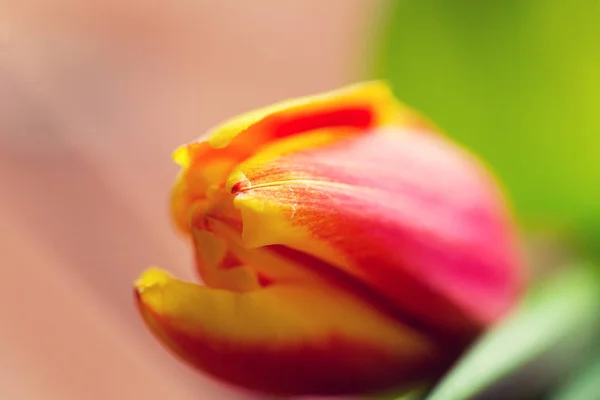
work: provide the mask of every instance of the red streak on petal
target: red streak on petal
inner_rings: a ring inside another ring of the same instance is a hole
[[[360,129],[366,129],[372,126],[374,119],[373,111],[369,108],[363,107],[356,107],[354,108],[327,110],[320,113],[307,113],[303,115],[294,115],[293,118],[283,119],[274,123],[273,131],[270,140],[283,138],[301,133],[328,127],[352,127]]]
[[[236,255],[235,256],[232,252],[228,251],[225,256],[224,260],[220,263],[220,268],[225,269],[229,269],[238,267],[242,265],[243,264]]]
[[[171,321],[142,306],[143,313],[157,336],[170,345],[179,356],[197,368],[227,382],[249,389],[280,396],[325,395],[341,395],[372,392],[396,388],[436,377],[448,367],[449,360],[430,358],[404,360],[394,357],[375,343],[360,342],[346,338],[343,334],[330,333],[322,338],[301,342],[275,345],[271,342],[246,343],[229,341],[225,338],[213,336],[209,333],[196,332],[192,335],[178,328]]]
[[[269,116],[244,130],[231,140],[228,146],[221,148],[213,148],[205,142],[196,142],[189,144],[187,148],[193,160],[193,164],[204,165],[218,159],[231,159],[240,162],[253,155],[262,147],[275,141],[306,132],[326,128],[340,128],[347,127],[356,128],[357,132],[361,132],[373,126],[375,119],[374,109],[366,105],[361,107],[326,109],[317,111],[306,111],[300,114],[284,115],[276,114]]]
[[[248,182],[246,181],[239,181],[233,185],[230,191],[230,193],[235,195],[236,194],[245,189],[247,189],[248,185]]]
[[[272,285],[270,284],[273,284],[273,280],[272,280],[263,274],[257,272],[258,281],[262,288]]]

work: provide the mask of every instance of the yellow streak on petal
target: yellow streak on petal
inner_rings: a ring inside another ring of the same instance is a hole
[[[253,196],[251,191],[237,194],[234,200],[235,207],[241,211],[243,226],[242,238],[245,245],[249,248],[256,248],[269,245],[278,244],[288,244],[297,242],[310,235],[310,233],[294,225],[285,215],[293,214],[293,205],[277,203],[276,200],[269,201]]]
[[[394,352],[405,353],[427,353],[432,349],[419,335],[375,310],[354,296],[325,286],[308,288],[292,285],[275,285],[264,289],[242,293],[204,287],[172,278],[168,273],[155,269],[149,269],[135,283],[142,307],[168,320],[172,327],[193,336],[217,339],[235,343],[262,343],[273,347],[322,338],[327,334],[340,335],[369,342]],[[160,329],[161,321],[153,321],[155,329]]]

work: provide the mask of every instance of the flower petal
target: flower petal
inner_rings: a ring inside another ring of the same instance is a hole
[[[398,104],[386,83],[376,81],[352,85],[335,91],[317,95],[288,100],[238,116],[217,127],[208,134],[211,146],[215,148],[222,148],[228,146],[238,147],[238,141],[241,146],[253,151],[264,144],[286,137],[326,127],[350,127],[361,129],[397,122],[400,117]]]
[[[406,311],[435,328],[470,336],[495,319],[512,304],[520,286],[516,249],[506,207],[493,180],[474,158],[442,137],[408,129],[388,128],[374,130],[329,146],[266,159],[259,154],[238,166],[230,176],[227,186],[235,196],[234,204],[242,213],[244,242],[250,247],[284,245],[322,259],[381,291]]]
[[[279,395],[338,394],[368,392],[417,383],[432,377],[447,365],[448,360],[424,337],[347,293],[325,286],[317,290],[297,285],[274,285],[263,289],[241,293],[204,287],[174,279],[160,270],[150,269],[136,283],[136,299],[145,321],[166,346],[198,368],[228,382],[259,391]]]
[[[183,168],[173,191],[172,200],[172,213],[179,228],[189,234],[189,207],[197,200],[203,198],[210,186],[222,184],[226,177],[236,164],[243,161],[267,146],[299,136],[303,138],[277,147],[279,151],[285,152],[329,144],[351,135],[359,135],[373,127],[394,124],[402,124],[406,126],[427,126],[432,125],[406,107],[397,102],[387,85],[382,82],[374,81],[354,85],[324,94],[286,101],[239,116],[217,127],[208,134],[208,140],[202,140],[185,145],[176,150],[173,157]],[[322,131],[326,128],[339,128],[334,130]],[[310,133],[321,130],[318,134]]]

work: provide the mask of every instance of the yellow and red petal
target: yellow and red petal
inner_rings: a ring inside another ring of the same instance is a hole
[[[136,283],[135,292],[138,306],[144,319],[155,334],[166,346],[193,365],[225,381],[262,392],[280,395],[331,395],[364,393],[399,387],[425,381],[439,372],[448,362],[433,342],[396,320],[392,319],[352,295],[330,287],[306,288],[300,285],[274,285],[263,289],[241,293],[204,287],[174,279],[160,270],[153,269],[146,272]]]
[[[302,139],[291,142],[292,147],[279,149],[286,152],[300,148],[310,148],[333,143],[349,135],[359,135],[371,128],[379,126],[396,125],[425,127],[432,125],[408,108],[397,102],[387,85],[382,82],[375,81],[350,86],[323,94],[286,101],[239,116],[217,127],[207,134],[207,138],[180,147],[174,154],[174,159],[183,168],[172,194],[172,212],[178,227],[183,231],[189,233],[189,208],[196,201],[203,198],[210,186],[222,184],[233,167],[267,146],[303,135]],[[310,134],[321,129],[319,134]]]
[[[263,157],[260,152],[235,168],[226,185],[234,196],[234,205],[240,210],[243,223],[243,240],[248,247],[283,245],[317,257],[375,288],[406,312],[435,329],[470,337],[502,314],[514,301],[520,288],[521,278],[518,267],[518,256],[508,212],[494,181],[476,159],[440,136],[403,128],[377,128],[325,147],[305,150],[277,157]]]
[[[515,235],[504,201],[494,181],[476,159],[436,133],[432,125],[396,101],[384,83],[371,82],[316,96],[288,101],[235,118],[213,130],[205,141],[191,143],[178,149],[173,157],[183,167],[172,193],[172,213],[179,228],[190,236],[195,252],[197,268],[207,287],[179,281],[158,270],[150,270],[136,282],[136,300],[146,323],[167,346],[201,370],[240,386],[278,395],[337,394],[377,391],[425,380],[441,372],[474,337],[512,305],[521,286]]]

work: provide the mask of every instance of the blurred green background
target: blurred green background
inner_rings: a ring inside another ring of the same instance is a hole
[[[451,136],[481,156],[494,170],[507,189],[528,241],[539,235],[552,239],[540,248],[529,247],[530,268],[533,272],[531,289],[520,308],[479,343],[458,365],[429,397],[436,400],[467,399],[515,399],[544,398],[586,400],[600,399],[600,362],[593,359],[598,352],[600,312],[598,269],[600,236],[600,101],[600,2],[589,0],[514,0],[494,1],[472,0],[405,0],[391,2],[377,40],[373,75],[390,80],[397,96],[429,117]]]
[[[382,34],[381,54],[376,67],[377,75],[390,79],[398,96],[404,101],[422,111],[453,136],[482,156],[495,169],[510,192],[522,221],[531,229],[559,228],[584,233],[596,231],[600,221],[600,159],[597,154],[600,143],[600,2],[593,0],[491,0],[412,0],[390,2],[391,11],[386,30]]]

